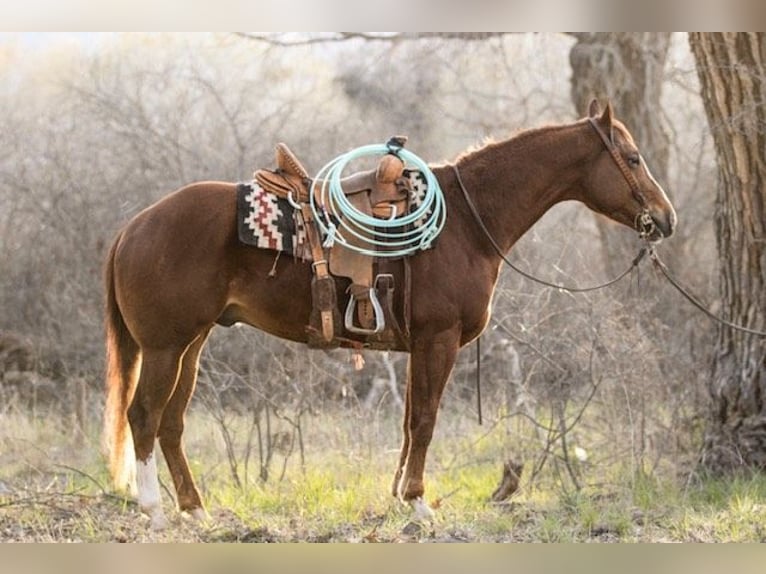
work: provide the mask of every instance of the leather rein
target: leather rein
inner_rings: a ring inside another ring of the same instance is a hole
[[[631,263],[630,267],[613,279],[599,285],[584,288],[559,285],[538,278],[514,265],[506,256],[484,223],[462,180],[458,167],[454,163],[452,166],[456,179],[466,202],[477,224],[501,259],[512,269],[526,278],[545,286],[572,292],[584,292],[598,290],[615,284],[635,269],[647,253],[655,265],[672,285],[691,303],[710,318],[726,327],[757,336],[766,337],[766,332],[735,324],[720,317],[712,312],[673,277],[667,267],[660,259],[649,239],[655,229],[655,224],[649,213],[646,201],[641,192],[639,183],[622,156],[612,137],[608,137],[593,118],[588,118],[589,123],[600,138],[625,179],[635,199],[642,208],[641,212],[637,215],[634,224],[639,235],[646,243]],[[477,339],[477,368],[476,373],[477,405],[479,424],[482,424],[481,395],[481,364],[480,335]]]
[[[530,280],[545,286],[574,293],[580,293],[598,290],[608,287],[618,282],[631,272],[640,262],[649,251],[649,247],[646,246],[642,247],[627,269],[614,278],[604,283],[588,287],[568,286],[557,284],[541,279],[522,269],[509,260],[494,238],[489,230],[484,223],[462,180],[458,169],[456,165],[452,165],[457,181],[469,208],[476,222],[502,261],[517,273]]]
[[[541,279],[521,269],[510,261],[500,247],[483,221],[463,181],[457,165],[452,163],[452,168],[465,200],[476,222],[500,258],[512,269],[526,278],[545,286],[575,293],[593,291],[605,288],[618,282],[636,268],[645,255],[651,250],[649,245],[642,247],[627,269],[614,278],[604,283],[598,285],[585,287],[576,287],[557,284]],[[634,197],[642,208],[635,220],[635,228],[641,238],[645,240],[655,231],[655,225],[649,213],[646,200],[641,193],[640,186],[636,178],[622,156],[612,137],[608,136],[597,123],[594,118],[588,118],[589,123],[601,140],[626,181]]]
[[[602,284],[586,287],[575,287],[556,284],[539,278],[523,270],[510,261],[500,247],[483,221],[463,182],[460,172],[456,164],[452,164],[452,168],[465,200],[477,224],[503,262],[516,272],[526,278],[542,285],[575,293],[580,293],[602,289],[617,283],[630,273],[650,251],[654,253],[651,244],[647,241],[646,245],[642,247],[627,269],[614,278]],[[599,136],[628,184],[635,199],[643,209],[636,217],[634,225],[641,238],[646,240],[652,233],[655,225],[648,211],[646,201],[640,191],[639,183],[624,160],[612,138],[607,136],[593,118],[587,118],[590,124]],[[482,425],[481,390],[481,335],[476,340],[477,361],[476,380],[478,423]]]

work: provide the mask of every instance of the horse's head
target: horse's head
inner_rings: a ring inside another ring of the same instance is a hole
[[[592,209],[609,217],[614,220],[634,228],[643,237],[651,241],[658,241],[673,234],[677,219],[675,211],[660,184],[654,179],[631,134],[621,122],[613,117],[613,112],[610,103],[602,112],[595,99],[590,106],[587,120],[592,128],[594,140],[598,143],[600,151],[587,176],[585,203]]]

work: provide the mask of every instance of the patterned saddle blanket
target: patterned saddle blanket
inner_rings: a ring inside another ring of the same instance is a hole
[[[310,260],[311,256],[301,212],[293,208],[288,200],[266,192],[254,181],[239,183],[237,187],[237,205],[238,235],[241,242],[258,248],[269,249],[292,254],[298,258]]]
[[[297,258],[308,261],[312,259],[311,252],[301,211],[293,207],[288,200],[264,191],[254,180],[237,184],[237,214],[239,239],[242,243],[260,248],[274,250],[290,254]],[[422,204],[427,192],[427,184],[424,175],[418,170],[405,170],[405,175],[409,178],[411,192],[409,209],[412,213]]]

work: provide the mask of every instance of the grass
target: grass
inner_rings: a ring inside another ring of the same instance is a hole
[[[152,533],[134,503],[110,492],[95,428],[83,434],[71,432],[71,420],[58,416],[31,418],[19,413],[1,414],[0,443],[7,445],[0,455],[0,537],[3,541],[190,541],[195,542],[242,541],[379,542],[414,541],[527,542],[616,542],[717,541],[758,542],[766,540],[766,478],[760,475],[688,481],[668,473],[636,473],[636,462],[611,455],[579,469],[580,490],[550,462],[532,482],[525,473],[518,493],[504,504],[489,503],[487,499],[498,483],[502,464],[510,451],[508,429],[501,425],[482,427],[453,413],[443,413],[429,456],[426,479],[429,501],[436,509],[436,520],[424,529],[408,529],[409,509],[389,495],[389,486],[398,453],[398,416],[377,415],[372,423],[361,415],[347,413],[309,417],[304,420],[305,465],[296,451],[274,455],[270,480],[261,483],[252,451],[246,468],[244,456],[238,462],[242,486],[236,487],[216,423],[199,410],[190,416],[186,446],[213,520],[204,526],[176,514],[169,489],[163,501],[173,526],[162,533]],[[539,456],[530,437],[516,436],[516,456],[528,462]],[[240,454],[247,437],[247,421],[232,418],[230,428]],[[161,478],[164,486],[171,483],[162,465]]]

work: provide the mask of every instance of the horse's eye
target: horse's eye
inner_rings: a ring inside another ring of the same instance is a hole
[[[628,154],[627,161],[630,167],[635,168],[639,167],[641,162],[640,160],[640,156],[637,152],[635,153]]]

